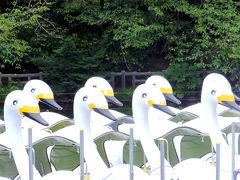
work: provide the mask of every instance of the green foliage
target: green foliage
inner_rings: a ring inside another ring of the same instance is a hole
[[[17,68],[20,68],[22,59],[28,52],[30,48],[27,42],[21,39],[17,39],[16,37],[17,25],[16,19],[11,16],[13,14],[8,15],[3,13],[0,17],[0,29],[1,33],[0,38],[0,52],[1,68],[5,68],[4,67],[5,64],[9,64]]]
[[[42,6],[38,3],[34,8],[24,7],[17,7],[15,3],[15,8],[8,12],[0,14],[0,59],[1,65],[0,69],[3,70],[4,68],[21,69],[23,63],[28,63],[31,59],[27,58],[32,49],[31,45],[28,40],[28,36],[32,36],[39,26],[41,15],[44,12],[48,9],[46,6]]]
[[[116,97],[121,100],[126,101],[131,101],[132,99],[132,97],[134,90],[133,88],[127,88],[125,89],[119,89],[115,94]]]
[[[42,56],[45,52],[51,50],[54,45],[55,47],[57,43],[62,37],[60,31],[64,33],[64,29],[60,29],[56,27],[56,23],[52,22],[48,14],[50,10],[51,5],[50,3],[33,0],[26,5],[15,2],[13,4],[13,9],[6,9],[5,13],[0,14],[0,60],[1,64],[0,68],[1,72],[10,71],[17,72],[37,72],[38,68],[34,66],[35,60],[38,56]]]
[[[199,74],[196,73],[200,71],[199,70],[198,67],[193,65],[192,66],[186,63],[181,63],[183,64],[172,64],[164,73],[164,74],[171,83],[171,86],[172,84],[174,90],[174,94],[181,99],[183,99],[186,95],[186,97],[190,96],[194,96],[198,95],[199,97],[199,92],[201,91],[201,87],[203,79],[203,77]]]
[[[3,109],[4,109],[3,107],[6,96],[11,92],[15,90],[23,89],[23,85],[18,82],[14,81],[16,82],[10,82],[9,83],[8,78],[2,78],[1,80],[2,82],[0,83],[2,83],[0,87],[0,102],[1,106],[0,111],[0,118],[3,119],[4,119],[3,116]]]
[[[95,61],[94,55],[95,57],[99,54],[89,55],[93,51],[91,46],[87,47],[87,45],[83,40],[75,39],[74,37],[68,38],[64,40],[60,47],[56,48],[50,56],[45,56],[44,59],[39,59],[40,67],[44,72],[48,72],[48,77],[50,80],[52,85],[57,91],[66,92],[74,92],[81,87],[81,86],[89,76],[89,75],[94,74],[97,72],[100,62]]]
[[[111,109],[115,109],[116,110],[125,114],[128,115],[132,116],[132,97],[134,90],[134,88],[127,88],[125,89],[120,89],[116,92],[115,93],[115,97],[118,99],[123,102],[124,107],[118,107],[114,106],[113,108],[111,106]]]
[[[239,82],[239,61],[240,27],[239,2],[232,0],[228,1],[170,0],[132,0],[123,1],[115,0],[109,1],[87,0],[69,1],[57,0],[41,1],[34,0],[19,4],[15,4],[6,8],[0,16],[0,52],[1,70],[10,65],[16,68],[21,68],[30,71],[25,63],[32,63],[39,69],[49,74],[49,81],[56,85],[56,90],[63,91],[75,91],[90,76],[111,71],[159,71],[163,69],[169,64],[166,74],[180,98],[191,95],[195,95],[195,91],[199,90],[203,77],[196,72],[212,70],[224,73],[235,83]]]
[[[10,86],[2,86],[0,89],[0,101],[3,102],[8,94],[9,93],[14,90],[19,90],[20,89],[18,85],[12,85]]]
[[[134,3],[124,4],[117,1],[113,2],[105,2],[103,9],[98,3],[86,1],[79,1],[81,2],[66,3],[66,4],[60,13],[64,16],[67,22],[72,24],[82,23],[80,33],[88,31],[92,33],[92,35],[97,35],[98,40],[107,42],[100,48],[105,49],[105,53],[107,57],[110,57],[110,61],[111,69],[116,71],[125,70],[143,70],[143,64],[149,64],[145,61],[152,51],[152,47],[158,42],[163,30],[163,26],[155,21],[151,22],[152,17],[145,12],[145,10],[137,10]],[[140,5],[143,3],[139,1]]]
[[[227,74],[236,74],[236,70],[238,66],[239,55],[237,49],[239,46],[239,14],[237,10],[237,3],[234,1],[225,2],[199,1],[154,1],[150,0],[140,1],[104,1],[104,6],[100,6],[98,1],[91,1],[81,0],[83,1],[70,3],[60,12],[65,15],[65,20],[70,23],[75,22],[80,22],[84,24],[84,30],[91,30],[95,29],[100,35],[99,39],[105,37],[106,42],[112,42],[101,48],[110,47],[114,42],[115,48],[111,50],[117,52],[112,54],[108,54],[118,67],[122,70],[126,68],[129,70],[157,70],[150,64],[146,60],[150,58],[160,58],[171,63],[167,72],[169,77],[178,88],[178,94],[180,97],[193,94],[191,91],[188,95],[185,90],[194,91],[198,91],[202,78],[195,71],[210,70],[217,70]],[[119,61],[121,56],[124,61],[126,66],[120,65]],[[177,74],[182,76],[172,77]],[[183,88],[185,85],[187,89]],[[121,52],[120,54],[116,50]]]
[[[198,76],[197,72],[204,70],[218,71],[231,76],[231,79],[237,79],[238,73],[240,55],[237,51],[239,48],[240,28],[239,24],[240,20],[239,11],[236,9],[238,4],[234,1],[228,1],[228,3],[221,1],[216,2],[206,1],[201,4],[191,4],[181,0],[181,3],[176,3],[176,9],[180,14],[180,18],[182,14],[186,16],[190,19],[186,21],[182,21],[182,26],[180,30],[175,28],[174,34],[169,40],[172,45],[169,48],[169,60],[174,64],[168,68],[169,78],[173,80],[176,84],[176,88],[181,92],[180,96],[187,95],[186,90],[198,90],[200,86],[199,81],[201,82],[203,78]],[[183,81],[182,77],[187,80]],[[177,75],[174,79],[174,74]],[[185,90],[183,86],[187,87]]]

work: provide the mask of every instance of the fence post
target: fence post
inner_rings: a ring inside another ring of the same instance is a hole
[[[8,85],[11,84],[12,80],[12,77],[9,76],[8,79]]]
[[[136,84],[135,80],[136,82],[136,74],[135,70],[132,74],[132,87],[135,88]]]
[[[43,72],[39,72],[39,79],[42,80],[43,80]]]
[[[114,79],[114,74],[111,74],[111,80],[110,78],[112,87],[114,90],[115,85],[115,81],[114,83],[115,77]]]
[[[31,79],[31,75],[29,73],[27,77],[28,81],[32,80]]]
[[[125,89],[126,85],[125,87],[126,78],[126,74],[125,71],[120,72],[122,73],[121,76],[121,84],[123,89]]]

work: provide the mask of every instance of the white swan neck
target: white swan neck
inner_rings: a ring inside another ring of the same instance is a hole
[[[8,113],[5,112],[4,116],[9,120],[5,120],[6,133],[7,133],[10,143],[12,152],[13,154],[14,160],[20,176],[22,180],[28,180],[29,178],[29,160],[28,155],[24,146],[21,129],[21,121],[16,119],[12,114]],[[41,177],[37,170],[36,170],[34,166],[33,167],[34,178],[39,178]]]
[[[78,131],[80,135],[80,128],[84,130],[84,156],[87,163],[90,174],[94,173],[94,177],[96,174],[96,177],[101,177],[102,174],[106,174],[108,173],[108,169],[106,165],[100,156],[97,150],[96,145],[93,140],[91,131],[90,126],[90,113],[86,113],[86,111],[81,111],[81,108],[74,107],[74,118],[76,127],[79,131]]]
[[[205,122],[207,133],[209,134],[211,141],[212,145],[216,150],[216,144],[220,144],[220,154],[221,168],[225,169],[230,171],[231,167],[231,150],[229,146],[224,138],[219,126],[217,115],[217,109],[216,111],[217,106],[212,106],[211,104],[204,101],[201,103],[202,107],[202,119],[204,124]]]
[[[151,167],[151,169],[159,168],[160,166],[160,151],[154,141],[152,136],[151,135],[148,120],[148,110],[143,108],[143,107],[133,104],[132,110],[133,108],[133,114],[135,121],[136,130],[139,135],[139,138],[141,142],[144,152]],[[170,165],[168,161],[166,159],[165,162],[166,165]]]
[[[201,104],[202,112],[202,118],[204,122],[202,122],[206,124],[206,129],[208,134],[210,135],[211,141],[214,147],[216,148],[216,144],[219,143],[221,143],[223,147],[227,145],[226,141],[223,137],[223,135],[220,129],[219,124],[217,117],[217,105],[213,106],[211,104],[204,101],[203,100]]]

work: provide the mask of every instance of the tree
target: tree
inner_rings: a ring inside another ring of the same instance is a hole
[[[27,4],[29,5],[27,6],[20,5],[13,3],[12,9],[10,9],[11,6],[5,9],[4,13],[0,14],[0,60],[1,64],[0,68],[1,72],[10,71],[14,72],[35,71],[38,69],[33,63],[34,57],[40,55],[46,49],[50,46],[49,42],[55,34],[56,30],[53,23],[49,21],[46,17],[50,4],[46,3],[42,3],[37,1],[30,1],[26,3],[26,1],[22,1],[23,4]],[[32,2],[34,4],[29,4]]]
[[[180,31],[174,31],[172,38],[169,38],[171,46],[168,54],[171,64],[167,71],[170,79],[174,78],[174,72],[179,71],[180,66],[187,63],[189,67],[188,73],[183,73],[183,77],[195,79],[190,83],[192,84],[187,86],[185,90],[200,90],[201,86],[200,85],[196,86],[201,78],[201,82],[204,77],[196,75],[196,71],[215,71],[225,74],[233,81],[238,80],[239,72],[238,74],[240,56],[236,49],[239,49],[240,26],[239,25],[240,19],[237,2],[233,1],[224,2],[226,1],[196,1],[192,4],[185,1],[181,1],[173,6],[179,14],[180,12],[180,18],[184,16],[188,18],[189,20],[182,22],[183,26]],[[176,87],[182,89],[185,84],[178,82]],[[189,72],[192,68],[190,67],[195,67],[195,71]],[[236,84],[232,85],[236,87]]]
[[[195,72],[200,71],[217,71],[226,74],[234,82],[238,81],[240,28],[239,3],[233,0],[228,1],[176,0],[131,0],[124,1],[114,0],[110,1],[88,0],[73,0],[69,1],[57,0],[48,0],[43,3],[32,1],[39,6],[28,6],[30,1],[26,1],[19,7],[15,7],[10,11],[1,15],[1,20],[9,29],[12,24],[18,24],[14,31],[5,31],[1,33],[3,41],[6,45],[2,47],[4,53],[0,54],[0,59],[4,64],[16,62],[20,65],[26,59],[33,63],[42,70],[48,72],[51,80],[56,80],[48,65],[54,66],[55,70],[59,67],[63,73],[75,72],[73,79],[65,79],[66,83],[77,84],[84,81],[84,77],[97,74],[101,72],[118,71],[124,70],[129,71],[158,71],[163,70],[168,66],[165,73],[181,97],[188,95],[184,91],[199,91],[203,77]],[[181,74],[184,79],[188,79],[188,83],[184,83],[175,74]],[[68,71],[64,71],[61,63],[56,63],[59,57]],[[75,48],[67,48],[68,45]],[[59,52],[64,53],[61,57]],[[12,55],[10,59],[7,54]],[[16,12],[14,16],[11,12]],[[13,51],[18,53],[8,53]]]
[[[118,70],[160,70],[155,68],[156,63],[152,65],[150,60],[154,58],[158,59],[157,63],[171,63],[165,73],[179,91],[179,95],[183,97],[183,89],[186,91],[193,91],[200,90],[201,84],[203,77],[195,73],[198,71],[217,71],[231,76],[232,80],[236,80],[238,77],[233,75],[237,73],[239,57],[237,49],[239,48],[239,13],[236,1],[200,1],[196,0],[190,1],[183,0],[177,1],[156,1],[151,0],[119,1],[104,1],[101,6],[98,1],[93,1],[81,0],[67,3],[60,12],[68,23],[74,26],[81,27],[77,32],[80,37],[88,32],[97,35],[97,39],[101,41],[105,38],[105,42],[110,42],[100,49],[112,49],[111,54],[106,50],[104,52],[109,58],[104,59],[108,67],[113,67],[113,61],[119,68],[111,68]],[[179,81],[175,75],[182,73],[182,68],[189,72],[182,74],[183,79],[191,80],[188,84]],[[110,48],[114,43],[114,49]]]

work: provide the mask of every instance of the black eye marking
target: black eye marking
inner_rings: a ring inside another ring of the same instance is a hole
[[[93,88],[97,88],[97,85],[93,85]]]
[[[83,97],[83,101],[85,101],[89,98],[86,96],[85,96]]]
[[[13,103],[13,105],[17,105],[18,101],[16,100],[14,100]]]
[[[212,95],[215,95],[216,93],[215,89],[214,91],[213,89],[211,92]]]
[[[147,96],[146,92],[145,94],[144,92],[142,95],[143,98],[146,98]]]
[[[31,91],[31,93],[34,93],[36,89],[34,88],[32,88]]]

